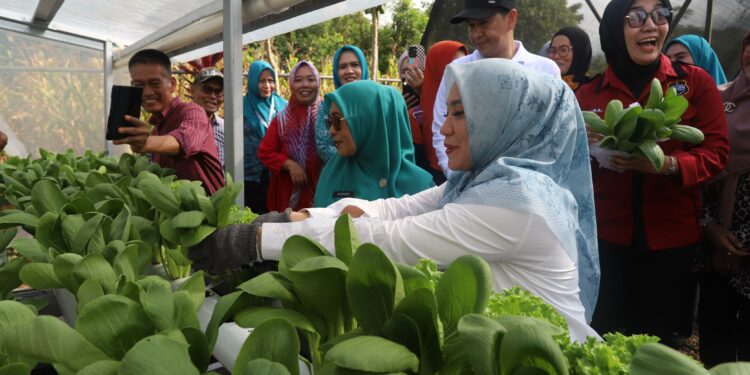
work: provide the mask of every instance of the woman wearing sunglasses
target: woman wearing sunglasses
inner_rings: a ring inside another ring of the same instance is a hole
[[[508,59],[484,59],[460,65],[449,64],[445,73],[448,117],[440,130],[445,137],[450,168],[455,171],[446,183],[411,196],[376,200],[344,199],[326,208],[314,208],[298,213],[262,215],[251,224],[224,226],[190,251],[193,266],[213,274],[262,259],[279,259],[283,242],[292,235],[301,234],[333,249],[335,219],[343,211],[360,218],[353,222],[362,241],[376,244],[394,261],[415,265],[421,258],[431,258],[443,267],[462,255],[473,254],[487,261],[492,271],[492,286],[497,292],[518,285],[551,303],[565,318],[572,338],[578,342],[597,335],[586,323],[596,299],[599,276],[596,248],[593,195],[584,126],[572,92],[561,80],[534,72]],[[362,115],[377,114],[399,119],[400,134],[406,132],[405,104],[398,91],[366,82],[349,84],[326,96],[326,101],[336,105],[345,119],[339,121],[342,131],[347,123],[356,138]],[[367,109],[398,98],[398,110],[372,111]]]
[[[315,207],[325,207],[343,198],[357,198],[369,200],[384,198],[396,198],[409,194],[414,194],[434,186],[431,175],[416,165],[407,108],[401,94],[391,87],[381,85],[369,80],[348,83],[325,97],[326,106],[329,110],[328,119],[329,132],[337,152],[325,165],[321,173],[315,196]]]
[[[700,239],[700,184],[717,174],[726,164],[728,152],[727,128],[720,95],[711,76],[699,67],[672,61],[661,53],[672,16],[672,9],[669,0],[613,0],[606,8],[600,28],[601,45],[609,64],[608,69],[576,92],[581,109],[599,113],[603,118],[608,102],[618,98],[626,108],[635,103],[646,104],[653,78],[659,78],[665,92],[672,87],[690,103],[680,122],[703,130],[706,139],[699,145],[691,145],[673,140],[659,143],[665,154],[664,168],[657,170],[642,156],[612,157],[613,164],[622,169],[622,173],[602,168],[595,162],[592,168],[594,186],[602,279],[598,302],[591,325],[601,333],[619,331],[626,334],[645,333],[659,336],[665,344],[675,346],[677,342],[675,333],[681,330],[692,311],[688,306],[694,291],[691,287],[691,272],[693,256]],[[603,136],[588,131],[589,143],[597,142]]]
[[[353,45],[344,45],[335,52],[333,59],[333,75],[334,87],[337,89],[346,84],[357,81],[369,79],[369,70],[365,56],[361,49]],[[322,102],[315,128],[316,145],[318,154],[324,163],[336,154],[336,149],[328,133],[327,120],[328,110],[325,106]]]
[[[589,36],[585,31],[575,26],[561,28],[553,37],[547,52],[547,56],[551,59],[559,66],[563,80],[567,83],[572,90],[576,91],[582,84],[587,83],[590,79],[587,74],[590,67],[592,56],[592,50]]]

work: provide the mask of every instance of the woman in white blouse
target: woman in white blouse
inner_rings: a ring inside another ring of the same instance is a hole
[[[293,234],[305,235],[332,250],[334,221],[343,212],[351,213],[362,242],[376,243],[393,260],[414,265],[420,258],[429,258],[444,266],[466,253],[486,259],[493,271],[493,286],[496,291],[516,286],[529,290],[555,306],[568,322],[572,338],[579,341],[596,334],[586,323],[593,313],[599,281],[591,175],[583,120],[572,92],[560,80],[538,74],[508,60],[488,59],[461,65],[450,65],[446,71],[448,115],[442,129],[451,169],[456,171],[445,184],[411,196],[372,201],[345,198],[326,208],[311,208],[299,213],[269,215],[252,224],[233,226],[221,230],[191,252],[196,267],[215,272],[260,259],[279,259],[283,243]]]

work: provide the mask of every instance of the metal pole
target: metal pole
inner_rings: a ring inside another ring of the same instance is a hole
[[[101,129],[104,130],[108,119],[108,115],[111,104],[111,91],[113,83],[113,72],[112,49],[112,45],[111,41],[105,41],[103,44],[104,47],[103,52],[103,93],[104,99],[103,104],[103,119]],[[114,146],[111,141],[105,140],[105,149],[109,155],[114,155]],[[104,139],[104,135],[102,132],[102,139]]]
[[[706,17],[704,33],[704,37],[710,44],[712,39],[712,19],[714,0],[708,0],[707,4]]]
[[[224,91],[225,101],[224,105],[225,125],[225,171],[233,176],[234,181],[243,182],[244,178],[243,145],[242,89],[242,75],[243,71],[242,50],[242,0],[223,0],[223,10],[224,28],[223,33],[224,55]],[[235,201],[240,207],[244,207],[244,187]]]
[[[599,23],[601,23],[601,17],[595,7],[591,0],[586,0],[586,2],[591,10],[593,14]]]
[[[681,7],[677,14],[673,19],[670,25],[670,27],[667,36],[665,40],[669,41],[672,33],[677,27],[682,17],[689,7],[691,3],[692,0],[686,0]]]

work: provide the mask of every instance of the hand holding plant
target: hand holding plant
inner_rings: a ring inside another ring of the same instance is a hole
[[[595,132],[603,136],[600,141],[591,147],[592,153],[603,166],[617,170],[630,169],[649,173],[662,172],[666,156],[657,142],[671,139],[697,145],[703,141],[704,135],[698,128],[678,124],[690,104],[684,97],[678,96],[674,88],[670,88],[664,97],[661,82],[654,78],[646,107],[635,105],[625,109],[622,102],[618,100],[611,100],[607,106],[603,121],[596,113],[584,111],[583,116],[586,123],[589,143],[600,138]],[[653,168],[648,168],[638,159],[626,161],[623,157],[614,165],[608,166],[612,152],[597,152],[596,148],[606,149],[643,157],[649,161]]]
[[[258,216],[251,224],[233,224],[218,229],[198,244],[189,249],[188,255],[195,269],[204,270],[212,275],[218,275],[246,264],[251,264],[261,260],[257,247],[261,226],[265,223],[279,223],[290,222],[291,208],[281,213],[275,211]]]
[[[624,156],[614,155],[611,159],[611,163],[617,168],[624,170],[630,170],[643,173],[658,174],[664,174],[671,164],[665,162],[662,166],[661,170],[656,170],[650,160],[643,156],[639,155],[631,155],[626,157]]]

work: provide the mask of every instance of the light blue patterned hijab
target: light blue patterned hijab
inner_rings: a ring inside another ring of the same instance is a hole
[[[580,294],[587,320],[591,321],[598,294],[600,275],[592,181],[584,122],[574,94],[563,81],[536,73],[510,60],[493,58],[465,64],[450,64],[446,70],[445,88],[448,93],[455,82],[458,87],[466,116],[472,171],[455,171],[449,178],[440,206],[450,203],[469,203],[496,206],[542,216],[578,267]]]

